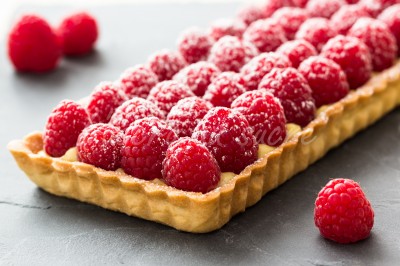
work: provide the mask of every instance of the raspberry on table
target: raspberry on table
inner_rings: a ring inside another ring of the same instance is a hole
[[[146,98],[148,95],[152,87],[154,87],[158,82],[158,76],[145,65],[136,65],[136,66],[126,69],[122,74],[116,83],[119,83],[122,89],[129,98],[136,97]]]
[[[36,15],[24,15],[18,20],[11,30],[8,36],[8,55],[16,70],[20,71],[35,72],[46,72],[52,70],[57,66],[62,53],[59,41],[57,36],[46,20]]]
[[[202,61],[189,65],[176,74],[173,79],[186,85],[192,90],[195,95],[199,96],[203,96],[206,90],[209,85],[221,72],[213,63],[207,62]]]
[[[199,141],[187,137],[185,138],[181,138],[171,144],[166,151],[166,157],[163,162],[163,178],[167,184],[176,188],[187,191],[206,193],[216,188],[221,178],[221,173],[218,165],[215,159],[209,150]]]
[[[346,73],[347,79],[351,89],[355,89],[363,85],[368,81],[372,74],[372,65],[371,56],[369,52],[368,47],[361,41],[357,38],[349,36],[345,36],[339,35],[329,40],[327,44],[323,48],[321,54],[323,56],[334,61],[339,64],[343,71]]]
[[[222,72],[228,71],[239,72],[241,67],[248,62],[252,58],[258,54],[257,48],[252,44],[246,41],[243,41],[236,37],[230,36],[225,36],[218,40],[212,47],[208,61],[216,65]]]
[[[348,31],[357,20],[358,19],[362,17],[370,17],[369,13],[360,5],[356,4],[357,5],[345,5],[340,8],[335,14],[333,14],[330,21],[332,26],[339,34],[343,34],[343,35],[347,34]]]
[[[213,22],[210,27],[209,31],[209,35],[216,41],[220,39],[225,36],[233,36],[239,38],[241,38],[246,28],[246,24],[242,21],[237,19],[222,18]]]
[[[71,15],[63,19],[60,25],[57,30],[62,42],[63,51],[65,55],[72,56],[79,56],[84,55],[92,51],[96,41],[98,37],[98,28],[96,20],[93,16],[86,12],[80,12]]]
[[[345,0],[309,0],[306,6],[306,9],[311,17],[319,17],[328,18],[328,19],[337,11],[343,6],[347,4],[346,3]]]
[[[180,53],[166,49],[163,49],[152,54],[148,59],[147,65],[158,77],[158,81],[170,80],[178,72],[187,65],[187,63]]]
[[[312,95],[315,100],[316,106],[317,108],[323,105],[334,103],[338,101],[347,95],[349,91],[349,85],[346,78],[346,75],[339,65],[332,60],[319,56],[314,56],[307,59],[301,63],[298,69],[301,74],[305,77],[312,90]]]
[[[311,18],[304,22],[300,27],[296,34],[295,39],[302,39],[307,41],[313,45],[319,53],[321,50],[325,43],[330,39],[339,34],[331,25],[330,21],[325,18]]]
[[[297,69],[290,67],[285,69],[279,68],[274,68],[263,78],[259,85],[259,89],[265,89],[270,92],[279,99],[284,109],[286,118],[289,123],[294,123],[303,127],[305,126],[314,119],[316,109],[314,100],[312,96],[312,91],[306,80]]]
[[[286,121],[284,111],[282,106],[277,98],[267,91],[263,89],[250,91],[243,94],[233,101],[231,108],[238,111],[244,115],[252,128],[253,128],[253,133],[258,143],[276,147],[280,145],[286,139]]]
[[[77,149],[78,157],[81,162],[87,163],[106,170],[115,170],[120,167],[122,142],[124,134],[119,128],[109,124],[97,123],[99,124],[93,124],[85,128],[80,134],[77,141]]]
[[[300,65],[301,62],[308,58],[308,57],[317,55],[318,53],[312,44],[311,44],[305,40],[297,40],[289,41],[283,44],[277,49],[277,53],[283,54],[284,55],[288,57],[293,67],[296,68]]]
[[[367,46],[371,55],[373,70],[377,71],[381,71],[390,67],[393,65],[397,56],[397,47],[396,40],[390,30],[385,23],[375,19],[369,18],[360,18],[352,27],[348,32],[348,36],[352,36],[357,38],[364,42]]]
[[[207,59],[212,45],[214,41],[209,35],[198,28],[189,28],[183,32],[180,36],[178,40],[178,49],[183,57],[189,64],[198,62],[199,61],[203,61]]]
[[[292,66],[292,65],[289,59],[286,55],[280,54],[273,52],[263,53],[255,57],[242,67],[241,72],[242,78],[245,86],[247,90],[256,90],[260,82],[264,76],[272,70],[272,68],[276,67],[280,68],[284,68]]]
[[[258,145],[256,140],[253,135],[253,131],[245,117],[237,111],[224,107],[213,107],[199,123],[196,127],[191,137],[200,141],[207,147],[214,156],[218,163],[221,171],[239,173],[247,166],[253,163],[257,158]]]
[[[382,11],[391,6],[400,3],[400,0],[360,0],[359,5],[363,7],[372,17],[377,17]]]
[[[67,150],[75,146],[79,135],[85,127],[89,126],[91,123],[89,116],[85,109],[76,102],[69,100],[62,100],[53,110],[48,118],[43,135],[44,150],[49,155],[53,157],[60,157],[64,155]]]
[[[387,25],[394,36],[396,38],[398,50],[398,56],[400,56],[400,4],[397,4],[392,6],[385,9],[378,17],[378,19],[382,21]]]
[[[116,109],[110,120],[110,123],[124,131],[135,121],[147,117],[156,117],[160,119],[164,119],[165,117],[163,112],[153,103],[145,99],[137,97],[133,97],[133,98],[125,102],[120,106]]]
[[[370,235],[374,222],[374,212],[372,207],[358,183],[349,179],[338,178],[330,181],[327,184],[319,193],[315,202],[314,217],[314,221],[322,236],[339,243],[353,243],[366,238]]]
[[[264,13],[261,7],[257,5],[247,5],[241,8],[240,8],[237,14],[237,18],[242,21],[248,26],[249,25],[255,21],[265,18],[264,15]]]
[[[265,18],[271,17],[272,16],[274,12],[283,7],[292,6],[294,6],[294,4],[292,0],[265,0],[263,5],[262,8],[264,15]]]
[[[140,179],[151,180],[162,177],[162,164],[168,147],[170,143],[178,139],[177,135],[175,133],[166,123],[166,122],[155,117],[147,117],[136,121],[126,129],[121,152],[121,167],[126,173]]]
[[[301,24],[309,18],[309,16],[308,12],[304,9],[296,7],[285,7],[278,9],[272,16],[272,18],[277,20],[278,24],[283,28],[285,35],[288,40],[290,40],[294,39],[295,35],[299,28]]]

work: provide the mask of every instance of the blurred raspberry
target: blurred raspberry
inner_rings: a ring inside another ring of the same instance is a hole
[[[346,3],[345,0],[309,0],[306,6],[306,9],[311,17],[318,17],[329,18],[337,11],[343,6],[347,4]]]
[[[197,61],[202,61],[206,60],[209,54],[213,41],[209,35],[205,33],[200,29],[196,28],[191,28],[184,31],[181,35],[178,40],[178,49],[181,54],[184,58],[189,64],[199,62]]]
[[[316,48],[318,52],[320,52],[325,43],[330,39],[339,34],[331,25],[328,19],[324,18],[311,18],[304,22],[300,27],[296,34],[295,39],[302,39],[307,41],[313,45]]]
[[[397,41],[398,52],[398,56],[400,56],[400,4],[396,4],[384,10],[378,17],[378,19],[384,22],[389,28],[396,39]]]
[[[261,7],[257,5],[248,5],[246,6],[245,6],[240,9],[239,10],[237,14],[237,18],[244,22],[247,26],[256,21],[264,18],[264,13]]]
[[[233,36],[239,38],[241,38],[246,28],[246,24],[240,20],[236,19],[221,18],[213,22],[210,28],[210,35],[216,42],[220,39],[225,36]]]
[[[296,7],[285,7],[278,9],[272,16],[272,18],[277,20],[278,24],[283,28],[285,35],[288,40],[290,40],[294,39],[295,35],[299,28],[301,24],[308,19],[309,16],[307,11],[304,9]]]
[[[341,34],[345,35],[352,26],[357,20],[358,19],[362,17],[370,17],[369,13],[361,6],[357,4],[355,5],[345,5],[340,8],[331,18],[331,24],[334,29],[340,34]]]

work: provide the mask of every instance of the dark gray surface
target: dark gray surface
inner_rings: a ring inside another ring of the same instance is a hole
[[[182,233],[168,227],[74,201],[53,196],[35,187],[17,167],[5,147],[10,139],[21,138],[33,130],[42,129],[48,114],[61,99],[67,98],[78,99],[87,95],[97,83],[103,80],[113,80],[127,67],[144,61],[151,52],[164,47],[174,48],[175,36],[188,25],[206,26],[213,19],[232,14],[237,5],[200,5],[98,7],[89,10],[100,20],[101,37],[97,52],[83,59],[63,60],[59,69],[52,73],[39,76],[14,73],[5,55],[4,41],[1,45],[0,72],[1,155],[0,160],[0,264],[35,265],[149,264],[184,265],[212,264],[327,265],[396,265],[400,259],[400,144],[400,109],[396,110],[376,124],[335,150],[304,172],[274,191],[266,195],[258,204],[232,219],[225,227],[213,233],[201,235]],[[313,204],[318,191],[331,177],[348,177],[360,182],[375,209],[376,217],[372,234],[369,239],[352,245],[340,245],[323,239],[313,224]],[[46,16],[53,22],[74,9],[57,7],[25,7],[18,12],[34,11]]]

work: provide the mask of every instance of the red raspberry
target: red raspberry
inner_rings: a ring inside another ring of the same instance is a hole
[[[309,0],[292,0],[294,6],[301,7],[301,8],[305,8]]]
[[[152,102],[156,104],[165,115],[167,115],[173,106],[180,100],[184,98],[189,97],[195,96],[194,94],[187,85],[178,82],[174,80],[169,81],[164,81],[159,83],[153,88],[151,90],[147,99]]]
[[[98,37],[98,30],[97,23],[94,17],[89,14],[85,12],[80,12],[64,18],[57,30],[62,42],[64,55],[77,56],[86,54],[90,52],[93,48],[96,41]]]
[[[248,90],[256,90],[260,82],[265,75],[271,71],[273,67],[283,68],[290,67],[291,63],[287,56],[273,52],[268,53],[263,53],[255,57],[242,68],[241,71],[242,78],[247,89]]]
[[[264,17],[268,18],[269,17],[277,10],[283,7],[291,6],[295,6],[294,5],[292,0],[266,0],[262,8],[264,13]]]
[[[396,5],[390,7],[384,10],[378,17],[378,19],[384,22],[389,28],[396,39],[397,43],[398,50],[398,54],[400,57],[400,4],[396,4]]]
[[[210,52],[209,61],[213,63],[222,71],[230,71],[239,72],[241,67],[245,64],[252,58],[258,54],[258,50],[255,46],[248,42],[239,40],[237,37],[229,36],[223,37],[214,44]]]
[[[8,54],[16,70],[20,71],[37,72],[45,72],[54,69],[57,65],[61,56],[61,48],[56,35],[52,29],[46,21],[40,17],[35,15],[25,15],[19,19],[10,32],[8,39]]]
[[[303,61],[308,57],[317,55],[318,53],[312,44],[304,40],[292,40],[294,41],[290,41],[283,44],[277,49],[277,53],[280,53],[286,55],[289,59],[290,60],[293,67],[297,68],[300,64]]]
[[[225,36],[234,36],[238,38],[241,38],[246,28],[246,24],[240,20],[236,20],[232,19],[223,18],[217,20],[213,22],[210,28],[210,36],[216,41]]]
[[[199,61],[203,61],[207,59],[209,52],[213,43],[213,41],[211,37],[200,29],[196,28],[190,28],[182,33],[178,40],[178,49],[181,54],[184,58],[189,64],[194,63]]]
[[[383,10],[390,6],[400,3],[400,0],[361,0],[359,4],[361,6],[373,17],[377,17]]]
[[[302,23],[307,20],[309,16],[307,11],[304,9],[296,7],[284,7],[279,9],[273,14],[272,18],[276,19],[279,25],[283,28],[285,35],[288,40],[290,40],[294,39],[296,33]]]
[[[242,83],[243,83],[241,79],[240,74],[233,72],[224,72],[214,79],[207,89],[203,98],[211,103],[215,106],[230,107],[231,103],[239,96],[245,92],[246,90]]]
[[[279,99],[284,109],[286,118],[289,123],[295,123],[303,127],[305,126],[314,119],[316,109],[314,100],[312,97],[312,91],[306,79],[302,76],[298,70],[290,67],[285,69],[277,68],[272,69],[262,80],[259,85],[259,89],[266,89]]]
[[[371,205],[358,183],[351,179],[332,179],[319,193],[315,203],[314,218],[315,224],[319,229],[322,236],[328,239],[341,243],[350,243],[359,241],[368,237],[373,226],[374,222],[374,212]]]
[[[347,3],[343,0],[309,0],[306,6],[306,9],[311,17],[318,17],[329,18],[337,11],[343,6]]]
[[[370,17],[369,13],[361,6],[357,4],[355,5],[345,5],[340,8],[331,18],[331,24],[334,29],[340,34],[341,34],[345,35],[347,32],[357,20],[358,18],[365,17]]]
[[[89,102],[87,107],[87,111],[93,123],[108,123],[117,107],[118,107],[124,102],[129,99],[124,92],[118,87],[112,83],[108,82],[102,82],[95,88],[93,92],[89,97]]]
[[[137,65],[133,67],[125,70],[117,82],[121,84],[121,87],[128,97],[131,98],[137,96],[137,97],[146,98],[148,95],[150,90],[158,83],[158,76],[147,67],[143,65]]]
[[[324,18],[311,18],[304,22],[300,27],[295,37],[297,39],[304,39],[310,43],[316,48],[318,52],[320,52],[325,43],[330,39],[339,34],[331,25],[328,19]]]
[[[48,118],[43,136],[44,149],[47,154],[53,157],[60,157],[65,154],[68,149],[75,146],[79,135],[84,128],[91,124],[90,119],[85,109],[78,104],[70,100],[63,100],[57,105]]]
[[[261,52],[268,52],[273,51],[277,48],[282,44],[287,41],[284,30],[277,20],[271,18],[267,19],[259,20],[253,23],[248,27],[243,35],[243,40],[247,41],[251,43]]]
[[[125,102],[120,106],[116,109],[110,120],[110,123],[124,131],[135,121],[143,118],[152,116],[157,118],[164,119],[165,117],[163,113],[156,105],[149,101],[145,99],[137,97],[135,97]]]
[[[278,146],[286,139],[286,121],[283,108],[278,99],[276,98],[270,93],[262,89],[247,92],[238,97],[233,103],[231,107],[244,115],[252,128],[253,128],[253,133],[258,143],[266,144],[270,146]]]
[[[203,119],[196,127],[193,133],[192,138],[196,139],[203,143],[211,152],[214,156],[223,172],[230,172],[239,173],[248,165],[252,164],[257,158],[258,145],[254,136],[253,135],[253,131],[245,117],[237,111],[223,107],[215,107],[209,111]]]
[[[331,60],[320,56],[314,56],[307,59],[301,63],[298,69],[301,74],[305,77],[312,90],[312,95],[315,100],[316,106],[317,107],[324,105],[333,103],[338,101],[347,95],[349,91],[349,85],[346,79],[346,76],[344,72],[338,64]]]
[[[163,169],[162,171],[165,182],[169,185],[182,190],[187,191],[206,193],[214,189],[220,181],[221,173],[218,165],[215,159],[208,149],[203,144],[196,140],[188,138],[181,138],[170,145],[166,153],[166,157],[163,163]]]
[[[264,15],[264,13],[260,6],[254,5],[248,5],[243,7],[238,11],[237,16],[237,18],[244,22],[247,26],[249,25],[255,21],[265,18]]]
[[[355,89],[367,82],[371,76],[372,72],[372,68],[371,57],[367,46],[363,42],[356,38],[348,36],[339,35],[329,40],[327,44],[323,48],[321,54],[323,56],[334,61],[339,64],[346,74],[349,84],[351,89]]]
[[[161,170],[166,151],[170,143],[178,139],[173,130],[167,126],[166,122],[154,117],[148,117],[136,121],[130,126],[126,130],[121,151],[122,156],[121,165],[124,171],[128,174],[140,179],[151,180],[162,177]]]
[[[172,108],[167,117],[167,122],[170,127],[175,131],[179,137],[190,137],[192,134],[194,129],[200,121],[212,107],[212,104],[200,98],[196,97],[189,97],[181,100]]]
[[[186,67],[176,74],[173,79],[187,85],[197,96],[203,96],[208,86],[221,72],[215,65],[209,62],[199,62],[190,65]]]
[[[372,60],[373,70],[377,71],[381,71],[393,65],[397,56],[397,47],[395,38],[386,24],[378,20],[370,18],[360,18],[352,27],[349,31],[347,35],[355,37],[362,41],[368,46],[371,56]]]
[[[148,66],[158,77],[159,81],[169,80],[187,64],[184,58],[178,52],[172,51],[165,49],[157,52],[151,55],[148,60]]]
[[[106,170],[115,170],[120,167],[121,155],[121,150],[123,138],[124,135],[120,129],[112,125],[100,123],[91,125],[83,130],[79,136],[77,142],[77,147],[78,157],[81,162],[87,163]]]

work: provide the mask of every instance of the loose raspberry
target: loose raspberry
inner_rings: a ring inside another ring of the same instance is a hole
[[[35,72],[45,72],[54,69],[57,65],[61,56],[61,48],[56,35],[46,21],[41,17],[34,15],[25,15],[20,18],[11,30],[8,37],[8,54],[16,70],[20,71]]]
[[[299,28],[302,23],[307,20],[309,16],[307,11],[304,9],[296,7],[284,7],[279,9],[273,14],[272,18],[277,20],[278,24],[283,28],[285,35],[288,40],[290,40],[294,39],[295,35]]]
[[[242,21],[248,26],[249,25],[255,21],[265,18],[264,15],[264,13],[261,7],[256,5],[248,5],[243,7],[238,11],[237,16],[237,18]]]
[[[348,94],[349,90],[349,85],[344,72],[338,64],[331,60],[320,56],[313,56],[301,63],[298,69],[301,74],[305,77],[312,90],[312,95],[315,100],[316,106],[317,107],[324,105],[333,103],[338,101]]]
[[[165,117],[163,113],[156,105],[149,101],[145,99],[137,97],[135,97],[125,102],[120,106],[116,109],[110,120],[110,123],[124,131],[135,121],[143,118],[152,116],[156,117],[160,119],[164,119]]]
[[[203,144],[196,140],[188,138],[181,138],[170,145],[166,153],[166,157],[163,163],[163,177],[166,183],[169,185],[182,190],[187,191],[206,193],[214,189],[220,181],[221,173],[218,165],[215,159],[208,149]]]
[[[146,66],[142,65],[136,65],[136,66],[126,69],[120,77],[118,81],[120,84],[122,89],[129,98],[135,97],[135,96],[143,98],[147,97],[151,88],[155,86],[158,82],[158,76],[153,72]]]
[[[347,35],[355,37],[362,41],[368,46],[371,56],[372,60],[373,70],[377,71],[381,71],[393,65],[397,56],[397,47],[395,38],[386,24],[378,20],[370,18],[360,18],[352,27],[349,31]]]
[[[269,53],[263,53],[255,57],[242,68],[241,71],[242,78],[247,89],[248,90],[253,90],[257,89],[260,82],[264,76],[268,73],[275,67],[279,68],[283,68],[290,67],[292,62],[288,59],[286,55],[280,54],[273,52]]]
[[[208,86],[221,72],[215,65],[209,62],[200,62],[189,65],[176,74],[173,79],[177,81],[187,85],[191,89],[195,95],[199,96],[203,96]]]
[[[358,183],[352,180],[339,178],[331,180],[319,193],[315,203],[314,216],[315,225],[319,228],[321,235],[326,238],[341,243],[350,243],[359,241],[368,237],[373,226],[374,222],[374,212],[371,205]]]
[[[244,115],[252,128],[253,128],[253,133],[258,143],[266,144],[270,146],[278,146],[286,139],[286,121],[283,108],[278,99],[276,98],[270,93],[263,89],[259,90],[251,91],[245,93],[240,96],[233,102],[231,107]]]
[[[169,80],[178,72],[187,65],[185,59],[178,52],[167,50],[169,49],[164,49],[151,55],[148,60],[148,66],[158,77],[159,81]]]
[[[267,17],[271,17],[274,12],[279,9],[283,7],[292,6],[294,5],[292,0],[266,0],[265,2],[264,0],[264,4],[262,7],[264,13],[264,17],[269,18]]]
[[[377,17],[383,10],[390,6],[400,3],[400,0],[361,0],[359,4],[361,6],[373,17]]]
[[[311,17],[318,17],[329,18],[337,11],[343,6],[347,3],[343,0],[309,0],[306,6],[306,9]]]
[[[224,18],[217,20],[213,22],[210,28],[210,35],[216,42],[220,39],[225,36],[233,36],[239,38],[241,38],[246,28],[246,24],[240,20]]]
[[[257,154],[258,146],[255,138],[253,135],[253,131],[245,117],[237,111],[223,107],[215,107],[209,111],[200,123],[196,127],[193,133],[192,138],[196,139],[203,143],[211,152],[214,156],[223,172],[230,172],[239,173],[248,165],[252,164],[257,158]]]
[[[287,41],[284,30],[281,25],[277,20],[270,18],[269,19],[259,20],[253,23],[248,27],[243,35],[243,40],[247,41],[251,43],[261,52],[268,52],[273,51],[277,48],[282,44]]]
[[[298,70],[290,67],[285,69],[277,68],[272,69],[262,80],[259,85],[259,89],[266,89],[279,99],[284,109],[286,118],[288,122],[297,124],[303,127],[305,126],[314,119],[316,109],[314,100],[312,97],[312,91],[306,79],[302,76]]]
[[[129,99],[128,98],[125,93],[118,87],[112,83],[108,82],[102,82],[95,88],[93,92],[89,97],[89,102],[87,107],[87,111],[93,123],[108,123],[117,107],[118,107],[124,102]]]
[[[294,6],[298,7],[305,8],[309,0],[292,0]]]
[[[311,18],[304,22],[300,27],[295,37],[297,39],[302,39],[307,41],[313,45],[316,48],[318,52],[320,52],[325,43],[330,39],[339,34],[331,25],[328,19],[324,18]]]
[[[121,151],[122,156],[121,165],[124,171],[128,174],[140,179],[151,180],[162,177],[162,163],[165,157],[166,150],[171,142],[177,140],[177,136],[173,130],[163,121],[155,117],[148,117],[136,121],[126,130]]]
[[[327,44],[323,48],[321,54],[323,56],[334,61],[339,64],[346,74],[347,78],[349,84],[351,89],[355,89],[367,82],[371,76],[372,72],[372,68],[371,57],[367,46],[363,42],[356,38],[348,36],[339,35],[329,40]]]
[[[240,74],[233,72],[224,72],[216,78],[212,82],[207,89],[203,98],[211,103],[215,106],[230,107],[231,103],[239,96],[247,91],[246,90],[241,79]]]
[[[347,32],[357,20],[358,19],[362,17],[370,17],[369,13],[361,6],[357,4],[355,5],[345,5],[340,8],[331,18],[331,24],[334,29],[340,34],[341,34],[345,35]]]
[[[87,163],[106,170],[115,170],[120,167],[122,142],[124,136],[121,130],[118,128],[109,124],[100,123],[91,125],[83,130],[79,136],[77,142],[77,147],[78,157],[81,162]]]
[[[206,60],[209,54],[213,41],[211,37],[200,29],[196,28],[190,28],[182,33],[178,40],[178,49],[181,54],[184,58],[189,64],[197,62]]]
[[[78,104],[70,100],[64,100],[57,105],[48,118],[43,136],[44,149],[47,154],[53,157],[61,157],[70,148],[75,146],[79,135],[85,127],[90,126],[90,119],[85,109]]]
[[[252,58],[258,54],[258,50],[255,46],[248,42],[239,40],[237,37],[229,36],[225,36],[215,43],[212,48],[209,57],[209,61],[213,63],[222,71],[230,71],[239,72],[240,68],[245,64]]]
[[[397,43],[398,50],[398,54],[400,57],[400,4],[396,4],[384,10],[378,17],[378,19],[384,22],[389,28],[396,39]]]
[[[78,56],[86,54],[90,52],[93,48],[96,41],[98,37],[98,30],[97,23],[94,17],[89,14],[85,12],[80,12],[75,14],[74,14],[67,17],[63,20],[57,30],[62,42],[63,47],[63,51],[65,55],[74,56]]]
[[[283,54],[287,56],[291,62],[292,66],[296,68],[300,65],[300,63],[310,56],[314,56],[318,54],[316,50],[313,45],[308,42],[304,40],[292,40],[294,41],[290,41],[283,44],[277,49],[277,53],[279,53]]]

